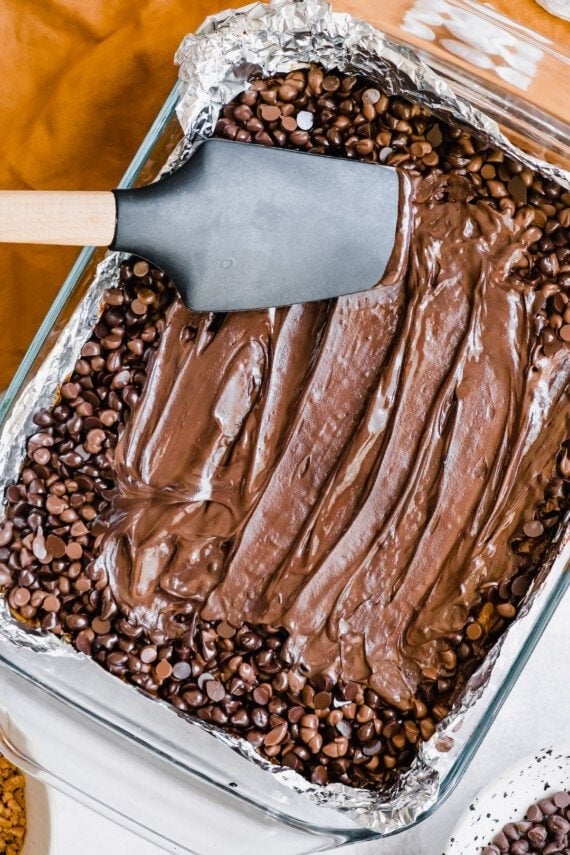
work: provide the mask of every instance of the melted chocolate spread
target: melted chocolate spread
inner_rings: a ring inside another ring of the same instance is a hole
[[[289,658],[311,672],[366,682],[389,703],[408,708],[424,668],[438,668],[441,636],[462,628],[484,582],[508,579],[516,571],[516,557],[509,546],[514,530],[540,497],[553,472],[556,452],[569,433],[566,387],[570,376],[570,354],[565,348],[549,359],[537,353],[534,296],[510,271],[525,246],[510,217],[471,197],[464,178],[439,176],[411,181],[403,176],[399,240],[389,272],[374,290],[332,301],[222,316],[192,314],[179,300],[173,305],[142,396],[118,443],[114,464],[118,493],[107,519],[111,524],[96,562],[105,568],[119,606],[164,642],[188,629],[181,616],[285,626]]]

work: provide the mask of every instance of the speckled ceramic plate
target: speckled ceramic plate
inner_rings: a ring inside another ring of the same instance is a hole
[[[493,783],[482,790],[472,801],[451,835],[444,855],[479,855],[506,823],[522,820],[527,809],[531,804],[551,795],[560,790],[570,788],[570,744],[552,749],[547,749],[529,756],[511,767]]]

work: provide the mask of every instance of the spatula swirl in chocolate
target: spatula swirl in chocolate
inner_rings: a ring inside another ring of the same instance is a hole
[[[179,301],[173,305],[141,399],[117,446],[114,463],[118,492],[97,562],[106,570],[119,606],[162,641],[177,637],[193,614],[239,626],[244,621],[285,627],[289,659],[310,672],[364,682],[395,706],[409,707],[424,670],[440,667],[441,637],[463,627],[481,584],[513,576],[517,560],[508,545],[521,516],[544,493],[544,475],[568,432],[565,390],[570,374],[570,354],[564,348],[548,359],[535,353],[534,296],[510,271],[526,246],[509,216],[473,197],[464,178],[435,175],[410,184],[400,214],[400,244],[388,275],[372,290],[330,302],[222,316],[192,314]]]

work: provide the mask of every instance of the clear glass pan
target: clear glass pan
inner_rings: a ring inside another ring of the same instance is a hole
[[[164,705],[151,701],[80,657],[41,655],[0,638],[0,736],[5,751],[26,770],[168,850],[208,855],[220,852],[264,851],[263,844],[271,845],[274,855],[323,851],[377,836],[338,812],[314,806],[192,724],[177,718]],[[454,88],[493,115],[516,140],[559,161],[570,160],[570,108],[559,110],[561,99],[570,105],[569,56],[467,0],[418,0],[414,2],[368,2],[365,11],[357,0],[347,0],[342,8],[365,17],[397,38],[423,48],[425,59],[444,75]],[[492,691],[484,692],[457,735],[460,746],[442,780],[438,800],[418,821],[439,807],[461,779],[569,585],[570,575],[559,562],[545,581],[546,593],[540,609],[532,609],[521,620],[523,628],[517,646],[506,642]],[[460,21],[477,22],[488,29],[490,19],[516,59],[520,40],[535,58],[536,77],[546,56],[549,82],[556,81],[557,94],[554,100],[531,103],[532,87],[518,87],[487,68],[484,72],[450,52],[440,21],[451,22],[459,41],[460,27],[452,22],[456,12]],[[82,251],[38,333],[0,406],[0,429],[86,291],[101,253],[88,248]],[[181,135],[174,114],[178,95],[175,86],[122,181],[124,187],[152,179]],[[429,40],[419,26],[429,14],[438,23],[437,38]]]

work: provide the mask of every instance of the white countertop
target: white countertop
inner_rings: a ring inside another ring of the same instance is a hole
[[[548,628],[461,784],[450,798],[433,817],[414,829],[391,839],[349,847],[341,850],[346,855],[442,855],[445,844],[458,818],[476,792],[490,782],[513,762],[537,749],[570,741],[570,664],[570,598],[566,597]],[[56,838],[54,855],[141,855],[159,855],[163,851],[73,801],[57,791],[54,795],[56,816]],[[252,847],[251,855],[265,855]],[[219,855],[233,855],[230,850]]]

